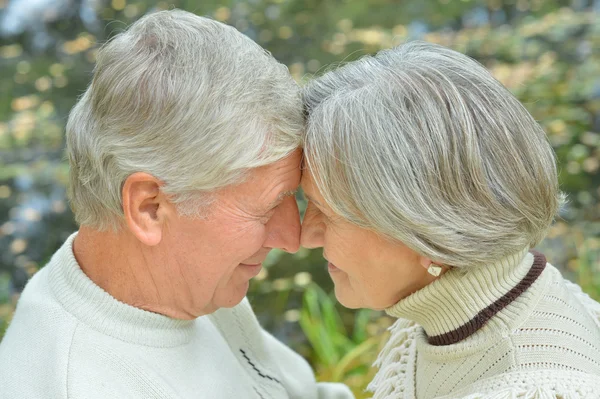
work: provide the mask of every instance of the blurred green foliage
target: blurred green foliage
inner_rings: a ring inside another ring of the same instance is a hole
[[[540,249],[597,300],[600,296],[600,0],[363,0],[253,0],[245,1],[139,0],[52,0],[32,2],[25,0],[0,0],[0,195],[0,338],[6,327],[19,291],[76,227],[64,196],[69,169],[64,161],[64,126],[68,112],[89,82],[98,46],[147,12],[178,7],[231,24],[273,53],[301,83],[336,65],[412,39],[421,39],[446,45],[478,59],[520,98],[546,131],[558,157],[562,187],[571,199]],[[319,251],[300,250],[297,254],[271,253],[260,276],[253,281],[249,295],[263,325],[310,359],[322,379],[346,381],[359,395],[370,377],[369,368],[389,320],[376,312],[353,312],[341,308],[330,297],[331,283]]]
[[[331,294],[327,294],[317,285],[311,284],[304,293],[303,304],[299,322],[311,346],[312,350],[310,361],[315,366],[318,377],[324,381],[342,382],[351,387],[356,395],[360,396],[377,371],[370,366],[382,346],[385,328],[391,324],[390,319],[380,318],[376,323],[373,319],[375,313],[365,309],[361,309],[354,314],[354,320],[351,335],[343,323],[342,316],[336,308],[336,303]]]

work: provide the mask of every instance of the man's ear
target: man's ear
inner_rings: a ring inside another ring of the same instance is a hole
[[[136,172],[131,175],[125,180],[122,190],[122,198],[124,217],[127,225],[129,229],[139,241],[146,245],[151,246],[159,244],[162,239],[163,226],[168,212],[167,210],[169,206],[166,196],[161,192],[160,187],[162,183],[159,179],[149,174],[141,172]]]

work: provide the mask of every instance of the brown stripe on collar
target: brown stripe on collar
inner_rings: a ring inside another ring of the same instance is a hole
[[[460,327],[450,332],[439,335],[428,337],[428,343],[435,346],[449,345],[454,344],[464,339],[473,334],[478,330],[489,320],[528,289],[540,275],[546,266],[546,259],[544,255],[536,251],[530,251],[534,256],[534,261],[532,267],[521,281],[507,293],[489,306],[482,310],[472,319]]]

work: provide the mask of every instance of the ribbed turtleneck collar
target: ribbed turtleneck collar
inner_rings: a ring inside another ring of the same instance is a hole
[[[445,273],[438,279],[389,308],[385,310],[391,316],[412,320],[421,325],[428,337],[429,343],[433,345],[446,345],[458,342],[475,332],[497,313],[513,301],[530,286],[541,273],[546,263],[544,255],[529,253],[527,248],[519,252],[506,257],[492,264],[468,269],[454,268]]]
[[[50,286],[53,293],[66,310],[83,323],[100,332],[124,341],[148,346],[161,347],[173,347],[189,342],[193,334],[194,326],[194,320],[180,320],[143,310],[129,305],[119,301],[98,286],[83,273],[73,254],[73,241],[78,233],[74,233],[66,241],[60,249],[56,252],[47,266]]]

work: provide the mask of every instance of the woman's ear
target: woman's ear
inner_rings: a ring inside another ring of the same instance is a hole
[[[419,262],[422,267],[426,269],[429,274],[435,277],[437,277],[444,273],[447,269],[446,267],[433,263],[433,261],[432,260],[428,258],[423,256],[419,256]]]
[[[141,172],[135,172],[126,179],[122,189],[122,198],[124,217],[127,225],[129,229],[139,241],[146,245],[151,246],[159,244],[162,238],[163,225],[165,221],[168,205],[166,196],[161,192],[160,187],[162,183],[159,179],[149,174]]]
[[[429,267],[432,263],[431,259],[428,258],[424,256],[419,256],[419,262],[422,267],[426,269],[430,268]]]

